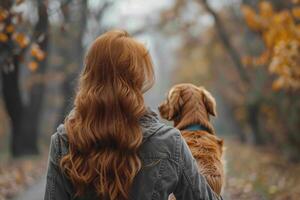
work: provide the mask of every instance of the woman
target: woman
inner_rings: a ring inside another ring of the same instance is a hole
[[[46,187],[45,200],[67,200],[71,199],[108,200],[143,200],[158,199],[167,200],[170,193],[174,193],[177,200],[210,199],[218,199],[202,176],[197,171],[197,166],[186,144],[182,138],[178,130],[160,123],[156,114],[144,105],[143,93],[153,86],[154,78],[153,67],[149,53],[142,44],[133,39],[124,31],[115,30],[105,33],[94,41],[86,56],[84,68],[80,76],[79,85],[75,100],[73,109],[51,138],[51,143]]]

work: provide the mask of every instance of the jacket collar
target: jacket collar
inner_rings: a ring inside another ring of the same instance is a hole
[[[159,120],[157,113],[151,108],[149,107],[147,107],[146,113],[141,117],[139,121],[142,129],[143,135],[143,141],[144,141],[154,135],[163,125]]]

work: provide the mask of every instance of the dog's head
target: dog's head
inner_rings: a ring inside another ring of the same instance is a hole
[[[185,103],[188,101],[193,101],[189,103],[191,106],[197,104],[197,103],[203,105],[204,108],[207,114],[207,116],[212,115],[212,116],[216,116],[216,102],[212,95],[203,87],[198,87],[192,84],[184,83],[185,84],[180,84],[173,86],[169,92],[167,97],[165,101],[159,106],[159,111],[162,118],[172,121],[174,121],[179,117],[182,107],[187,104]],[[192,96],[193,98],[190,97]]]

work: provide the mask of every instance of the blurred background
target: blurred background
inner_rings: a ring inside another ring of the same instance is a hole
[[[187,82],[205,86],[217,100],[218,117],[213,122],[219,136],[225,139],[226,153],[225,157],[227,178],[223,194],[224,199],[275,200],[300,199],[300,32],[300,0],[272,0],[268,1],[248,0],[108,0],[0,0],[0,193],[0,200],[12,199],[21,200],[43,200],[46,168],[50,138],[71,108],[78,75],[81,69],[85,52],[91,42],[102,33],[113,28],[122,28],[145,44],[150,51],[154,62],[156,75],[156,84],[146,95],[147,104],[155,110],[174,83]]]

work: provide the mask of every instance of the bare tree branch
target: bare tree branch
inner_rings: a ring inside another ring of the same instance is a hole
[[[218,15],[209,5],[207,1],[208,0],[198,0],[199,3],[204,6],[208,13],[212,14],[211,15],[214,19],[215,23],[215,27],[223,45],[228,52],[233,62],[236,69],[240,75],[241,79],[246,83],[249,84],[250,82],[250,80],[246,72],[245,68],[237,51],[233,46],[230,41],[230,39]]]

